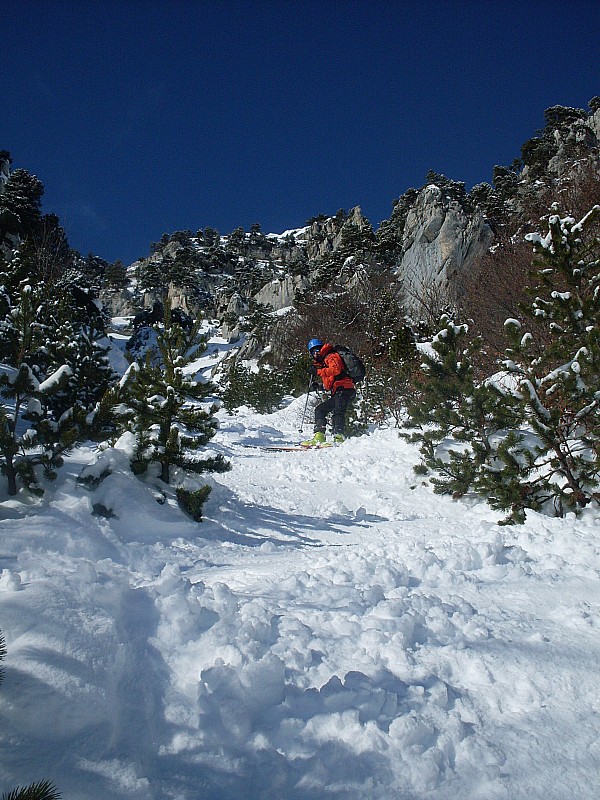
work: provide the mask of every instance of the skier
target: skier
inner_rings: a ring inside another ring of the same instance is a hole
[[[345,420],[347,408],[356,395],[355,385],[348,373],[342,358],[330,343],[323,343],[319,338],[312,338],[308,343],[308,350],[313,359],[310,371],[311,379],[318,379],[322,384],[324,389],[331,393],[329,397],[315,407],[315,421],[313,438],[302,443],[306,447],[325,443],[326,438],[325,434],[327,416],[332,413],[333,443],[340,443],[344,441]]]

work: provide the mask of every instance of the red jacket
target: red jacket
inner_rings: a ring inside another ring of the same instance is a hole
[[[317,374],[322,383],[325,390],[330,391],[333,395],[339,388],[354,389],[355,385],[351,378],[346,373],[344,362],[340,355],[336,352],[331,344],[325,343],[321,348],[314,362],[317,368]]]

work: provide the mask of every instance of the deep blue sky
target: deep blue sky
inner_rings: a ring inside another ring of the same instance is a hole
[[[36,174],[45,186],[44,211],[58,214],[75,248],[128,263],[149,252],[149,245],[165,232],[211,226],[224,233],[259,222],[266,233],[302,226],[309,217],[359,205],[375,227],[391,213],[392,201],[410,187],[420,187],[429,168],[471,185],[490,180],[494,164],[511,164],[522,144],[544,125],[544,109],[556,104],[587,108],[587,101],[600,93],[600,0],[320,0],[76,0],[0,0],[0,149],[10,150],[14,165]]]

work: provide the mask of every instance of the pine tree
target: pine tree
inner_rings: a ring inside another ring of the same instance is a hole
[[[4,191],[0,195],[0,245],[8,241],[9,235],[22,237],[34,231],[39,224],[41,213],[41,201],[44,191],[43,184],[34,176],[22,169],[16,169],[10,176],[4,187]]]
[[[206,344],[199,334],[200,320],[189,333],[172,321],[168,302],[165,306],[164,326],[155,325],[156,351],[147,353],[145,359],[132,364],[124,381],[124,397],[130,408],[130,426],[136,437],[136,448],[131,467],[136,474],[144,473],[152,463],[159,464],[161,481],[171,483],[173,468],[177,467],[189,472],[224,471],[230,467],[221,456],[201,459],[196,452],[211,439],[216,430],[215,407],[202,408],[202,404],[213,391],[211,384],[194,381],[186,372],[185,367],[202,352]]]
[[[345,220],[340,232],[340,237],[338,259],[342,265],[348,258],[352,258],[358,263],[372,262],[375,249],[376,238],[369,221],[365,219],[361,227],[349,220]]]
[[[393,209],[389,220],[383,220],[376,233],[377,244],[376,248],[380,258],[389,264],[394,263],[401,258],[403,251],[403,234],[408,214],[415,205],[418,198],[418,191],[412,187],[399,198],[393,202]]]
[[[104,271],[104,281],[107,286],[112,289],[123,289],[129,285],[129,278],[127,273],[127,269],[121,260],[119,259],[111,264],[107,264]]]
[[[275,370],[268,366],[260,366],[257,371],[253,371],[238,361],[233,361],[227,372],[227,385],[222,394],[223,404],[227,411],[231,412],[242,405],[248,405],[260,413],[271,413],[279,407],[286,393],[290,392],[291,377],[284,371]]]
[[[567,510],[578,511],[594,499],[600,501],[600,240],[598,233],[600,206],[595,206],[581,221],[554,213],[549,217],[547,235],[531,234],[527,237],[534,245],[537,258],[532,305],[523,311],[536,323],[531,332],[524,332],[518,320],[508,320],[506,328],[512,345],[507,352],[507,367],[518,382],[524,414],[537,439],[531,470],[539,476],[526,499],[528,508],[532,499],[538,507],[551,497],[556,514],[562,514]]]
[[[26,280],[34,285],[42,281],[50,290],[65,273],[74,268],[78,255],[69,245],[66,233],[60,224],[58,217],[52,214],[42,216],[38,224],[24,237],[19,249],[20,260],[23,267],[23,272],[20,276],[20,280]]]
[[[0,408],[0,449],[1,469],[7,479],[9,495],[16,495],[19,481],[34,491],[37,483],[35,467],[41,466],[47,478],[52,479],[63,462],[62,455],[72,447],[76,439],[76,432],[70,415],[55,416],[52,409],[52,398],[61,390],[72,374],[67,364],[56,365],[42,375],[38,365],[38,355],[42,352],[43,330],[37,321],[40,290],[35,291],[27,284],[22,290],[19,303],[0,322],[0,338],[3,343],[3,355],[10,368],[0,374],[0,397],[4,402]]]
[[[408,426],[416,430],[406,438],[419,444],[424,464],[416,470],[421,473],[431,468],[438,474],[430,479],[437,493],[449,493],[459,497],[471,489],[484,494],[488,474],[503,469],[503,454],[498,445],[499,432],[514,428],[518,420],[515,400],[493,381],[477,381],[473,359],[481,346],[481,340],[477,338],[467,341],[468,325],[458,324],[445,315],[441,320],[443,326],[432,342],[433,353],[422,352],[422,373],[417,380],[416,391],[407,402]]]
[[[104,335],[104,330],[97,327],[94,318],[84,324],[58,319],[55,326],[44,328],[44,346],[50,366],[54,368],[64,365],[69,367],[70,374],[64,385],[49,401],[55,418],[62,418],[65,414],[69,414],[73,422],[82,433],[87,430],[92,422],[88,417],[117,377],[108,360],[109,346],[103,346],[99,341]]]
[[[2,459],[1,469],[7,479],[9,496],[17,495],[17,477],[27,475],[25,483],[31,483],[33,477],[29,465],[28,455],[34,447],[33,440],[34,432],[29,429],[23,431],[21,423],[21,416],[27,409],[29,402],[33,403],[39,383],[33,374],[27,361],[40,343],[41,331],[35,320],[36,300],[30,286],[23,288],[20,304],[15,308],[9,305],[8,312],[0,322],[0,340],[2,344],[2,356],[9,369],[0,373],[0,397],[4,401],[0,408],[0,455]]]
[[[456,201],[463,205],[466,199],[466,192],[464,182],[455,181],[446,177],[445,175],[438,173],[430,169],[427,173],[424,186],[434,185],[441,189],[443,198],[447,202],[452,201]]]

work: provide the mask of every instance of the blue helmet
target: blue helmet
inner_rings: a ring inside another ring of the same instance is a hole
[[[323,346],[323,342],[320,339],[316,338],[312,338],[308,343],[308,349],[309,353],[311,353],[313,349],[320,348]]]

